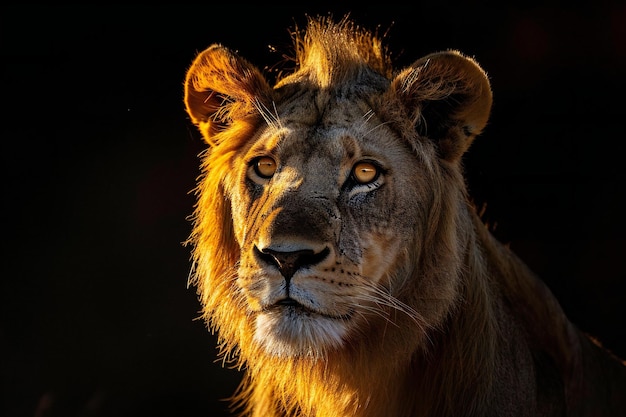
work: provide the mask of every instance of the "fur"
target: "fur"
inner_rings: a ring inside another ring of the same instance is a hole
[[[444,51],[427,56],[396,72],[380,39],[347,19],[311,18],[305,31],[294,31],[295,70],[280,75],[273,86],[255,66],[222,45],[212,45],[197,56],[187,74],[184,91],[187,111],[209,146],[202,158],[192,236],[194,272],[191,280],[197,287],[206,321],[218,335],[224,360],[246,371],[244,379],[232,405],[241,415],[258,416],[618,416],[626,407],[626,367],[571,325],[547,287],[510,251],[494,239],[479,218],[467,195],[460,157],[487,124],[492,98],[488,77],[475,60],[456,51]],[[373,180],[361,184],[353,172],[361,162],[377,172]],[[276,171],[257,171],[258,158],[269,158]]]

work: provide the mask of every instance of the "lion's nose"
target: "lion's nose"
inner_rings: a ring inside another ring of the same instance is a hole
[[[261,259],[270,264],[275,265],[286,280],[290,280],[291,278],[299,269],[309,267],[318,264],[328,256],[329,252],[328,248],[318,252],[308,249],[284,252],[266,248],[262,250],[256,248]]]

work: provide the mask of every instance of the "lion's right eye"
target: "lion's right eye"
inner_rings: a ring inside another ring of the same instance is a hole
[[[259,178],[264,179],[270,179],[275,173],[277,169],[277,165],[274,159],[270,157],[266,156],[256,158],[252,163],[251,166],[254,172]]]

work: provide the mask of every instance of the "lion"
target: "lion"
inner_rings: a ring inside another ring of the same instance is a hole
[[[225,362],[244,370],[243,381],[231,399],[233,412],[255,417],[290,416],[618,416],[626,411],[626,365],[569,322],[552,293],[507,246],[497,241],[480,217],[466,187],[461,158],[488,123],[493,98],[489,78],[475,59],[453,49],[432,53],[399,70],[393,68],[390,55],[379,36],[346,18],[308,17],[306,28],[293,30],[294,68],[284,68],[272,83],[256,66],[221,44],[212,45],[197,55],[186,73],[184,99],[189,118],[206,140],[190,239],[193,269],[190,282],[196,286],[207,326],[218,335],[220,352]]]

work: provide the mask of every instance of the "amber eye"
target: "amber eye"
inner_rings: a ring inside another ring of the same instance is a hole
[[[255,173],[260,177],[264,179],[268,179],[272,177],[276,171],[277,168],[276,163],[271,157],[264,156],[258,158],[254,161],[253,166]]]
[[[372,162],[362,161],[354,165],[352,172],[353,177],[358,183],[363,184],[367,184],[372,182],[376,180],[380,174],[379,167]]]

